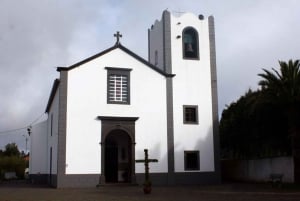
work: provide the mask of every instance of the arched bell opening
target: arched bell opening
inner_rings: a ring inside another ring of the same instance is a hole
[[[191,27],[188,27],[183,30],[182,35],[183,54],[183,58],[186,59],[199,59],[199,46],[198,33],[195,29]]]

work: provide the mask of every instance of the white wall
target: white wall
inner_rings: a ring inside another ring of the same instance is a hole
[[[157,21],[157,19],[152,27],[151,26],[149,37],[150,42],[149,47],[151,51],[149,51],[149,62],[154,65],[155,65],[155,51],[157,51],[158,55],[158,60],[157,67],[162,70],[164,70],[164,65],[163,50],[164,52],[163,45],[163,21]]]
[[[171,31],[172,57],[172,73],[177,75],[173,79],[173,95],[174,99],[173,103],[174,119],[174,134],[175,156],[175,172],[184,172],[184,150],[200,150],[200,171],[214,171],[214,153],[213,146],[212,115],[211,75],[210,62],[210,48],[209,43],[208,20],[199,20],[198,17],[191,13],[187,13],[177,17],[171,15]],[[181,36],[184,28],[188,27],[189,25],[197,30],[199,37],[199,60],[183,59],[182,54],[182,37],[178,39],[177,35]],[[198,105],[198,115],[199,125],[193,125],[183,124],[183,105]]]
[[[52,146],[52,166],[51,171],[52,174],[56,174],[57,172],[57,157],[58,137],[58,123],[59,103],[59,88],[58,88],[55,95],[48,113],[47,126],[47,169],[49,174],[50,172],[50,150]],[[51,116],[53,116],[52,120],[52,124],[51,121]],[[52,136],[51,134],[52,131]]]
[[[101,169],[101,148],[99,144],[101,140],[101,121],[96,119],[97,116],[109,116],[140,117],[136,122],[136,143],[135,147],[136,153],[136,159],[144,158],[144,149],[148,147],[150,157],[157,158],[160,162],[155,164],[151,164],[151,172],[167,172],[167,162],[166,109],[166,84],[165,77],[151,69],[118,48],[108,53],[68,72],[68,91],[67,124],[66,165],[66,174],[99,174]],[[130,100],[130,105],[107,104],[107,71],[105,67],[129,68],[133,70],[130,73]],[[136,173],[144,172],[144,168],[143,164],[136,164]]]
[[[49,109],[48,117],[46,121],[40,123],[33,126],[32,131],[31,138],[30,165],[30,174],[50,174],[50,149],[52,146],[52,167],[51,174],[57,174],[57,156],[58,134],[58,115],[59,107],[58,109],[59,99],[59,89],[57,89],[56,93],[53,100],[50,108]],[[53,115],[52,122],[51,121],[51,115]],[[52,136],[51,134],[52,131]]]
[[[172,74],[176,75],[173,79],[173,95],[174,129],[175,163],[175,172],[184,172],[184,151],[200,151],[200,171],[214,171],[213,127],[212,114],[211,74],[210,53],[210,47],[209,34],[208,19],[201,20],[195,15],[190,13],[186,13],[179,16],[175,16],[171,14],[171,52]],[[183,59],[182,49],[182,30],[187,27],[192,27],[197,30],[199,38],[199,60]],[[150,31],[149,37],[151,42],[150,47],[150,61],[154,64],[154,54],[155,50],[163,50],[163,20],[156,21]],[[183,124],[183,105],[198,105],[198,125],[193,125]],[[163,59],[161,59],[159,65],[163,66]],[[160,52],[162,58],[163,53]]]
[[[32,132],[30,136],[31,143],[30,152],[29,170],[29,174],[47,174],[47,121],[45,121],[40,123],[33,126],[32,128]]]

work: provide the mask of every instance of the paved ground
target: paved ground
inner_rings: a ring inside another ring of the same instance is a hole
[[[252,184],[222,184],[224,185],[212,186],[188,186],[166,187],[154,187],[152,194],[148,195],[143,194],[141,187],[137,186],[108,186],[96,188],[76,189],[54,189],[50,188],[24,185],[19,186],[7,185],[0,185],[0,201],[79,201],[145,201],[219,201],[287,201],[300,201],[300,188],[289,188],[276,189],[270,187],[270,185]]]

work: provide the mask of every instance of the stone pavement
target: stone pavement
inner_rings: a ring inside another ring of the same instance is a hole
[[[97,188],[67,189],[57,189],[27,185],[15,185],[17,186],[0,184],[0,201],[69,201],[140,201],[209,201],[255,201],[259,200],[266,201],[300,201],[300,192],[299,188],[289,188],[275,189],[267,184],[225,184],[213,186],[187,186],[165,187],[153,187],[153,192],[149,195],[144,195],[141,186],[105,186]]]

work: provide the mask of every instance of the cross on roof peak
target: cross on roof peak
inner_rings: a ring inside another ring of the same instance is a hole
[[[117,40],[116,41],[116,45],[120,44],[120,38],[122,37],[122,33],[121,35],[119,31],[117,31],[115,35],[114,33],[114,38],[115,36]]]

